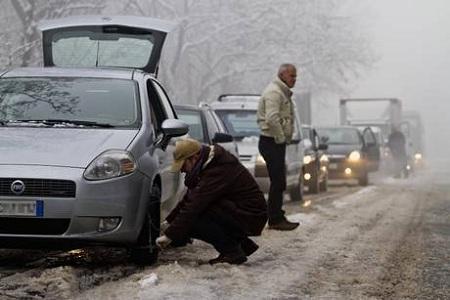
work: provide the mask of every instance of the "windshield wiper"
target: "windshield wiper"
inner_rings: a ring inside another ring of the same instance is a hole
[[[33,123],[42,124],[50,126],[53,126],[59,124],[77,125],[81,126],[94,127],[111,128],[115,127],[114,125],[107,123],[100,123],[92,121],[77,120],[61,119],[29,119],[25,120],[16,120],[13,122],[20,122]]]

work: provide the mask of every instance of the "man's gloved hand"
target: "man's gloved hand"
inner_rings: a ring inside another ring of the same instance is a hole
[[[157,245],[161,250],[165,248],[172,242],[170,238],[169,239],[166,235],[162,235],[156,239],[156,243]]]
[[[163,232],[171,225],[166,221],[165,221],[161,223],[160,228],[161,231]]]

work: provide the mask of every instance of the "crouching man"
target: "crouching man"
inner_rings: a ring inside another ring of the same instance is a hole
[[[170,225],[156,241],[161,250],[171,243],[182,244],[191,238],[202,240],[212,245],[219,253],[218,257],[209,261],[210,264],[222,263],[241,264],[246,261],[247,257],[258,249],[258,245],[248,237],[260,235],[267,221],[267,209],[264,196],[253,177],[238,159],[218,145],[209,146],[203,145],[191,138],[177,141],[174,153],[173,171],[180,171],[185,173],[185,184],[188,190],[183,198],[166,219]]]

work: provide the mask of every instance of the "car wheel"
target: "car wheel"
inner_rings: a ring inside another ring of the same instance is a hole
[[[150,265],[156,263],[158,256],[158,249],[156,243],[156,238],[159,237],[160,231],[160,206],[161,190],[158,185],[154,185],[152,188],[143,225],[140,232],[136,245],[130,248],[130,258],[134,263],[142,265]]]
[[[315,194],[319,193],[320,188],[319,175],[319,171],[316,169],[315,168],[308,183],[308,191]]]
[[[320,191],[326,192],[328,189],[328,177],[326,174],[323,179],[320,183],[319,186],[320,184]]]
[[[303,174],[301,173],[299,177],[299,181],[298,184],[293,187],[289,190],[291,201],[303,201],[304,182],[303,181]]]
[[[358,179],[358,181],[359,185],[363,186],[367,186],[369,181],[368,174],[368,173],[366,170],[363,174],[362,173]]]

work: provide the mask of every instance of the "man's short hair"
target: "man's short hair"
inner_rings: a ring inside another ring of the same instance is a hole
[[[296,69],[296,68],[293,64],[289,63],[284,63],[282,64],[281,64],[278,71],[278,75],[282,74],[283,73],[289,69],[294,68],[292,69]]]

